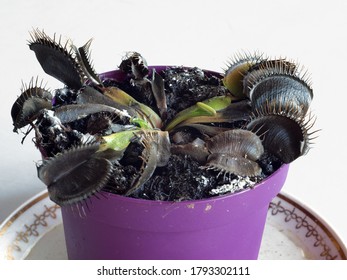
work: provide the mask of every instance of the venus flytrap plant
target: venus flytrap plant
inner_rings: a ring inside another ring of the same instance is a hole
[[[293,161],[307,151],[312,133],[307,132],[313,125],[305,119],[309,104],[313,96],[308,80],[292,62],[281,59],[270,60],[260,55],[248,56],[239,56],[230,64],[223,77],[199,70],[197,83],[193,71],[181,68],[179,73],[172,75],[172,69],[158,71],[154,68],[149,68],[139,53],[128,53],[118,68],[124,73],[124,80],[101,79],[90,63],[90,40],[80,49],[70,43],[63,45],[60,40],[52,39],[39,30],[33,30],[29,45],[36,55],[45,72],[63,82],[66,88],[56,90],[54,95],[31,81],[14,104],[11,112],[15,131],[27,125],[33,127],[36,133],[36,144],[44,156],[43,162],[38,168],[38,176],[47,186],[51,199],[60,205],[80,202],[108,187],[111,180],[122,186],[122,195],[136,197],[157,197],[148,193],[163,185],[166,192],[175,193],[174,184],[182,189],[190,187],[201,194],[192,196],[201,198],[218,193],[217,189],[237,180],[248,182],[258,182],[267,176],[282,164]],[[179,96],[190,92],[192,83],[197,85],[199,96],[190,96],[188,101]],[[173,200],[191,199],[184,194],[169,199]],[[173,84],[178,85],[179,90],[173,89]],[[54,111],[48,118],[47,111]]]

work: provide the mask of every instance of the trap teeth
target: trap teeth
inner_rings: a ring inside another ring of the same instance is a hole
[[[253,66],[258,64],[265,59],[262,54],[257,53],[253,54],[244,54],[238,53],[240,54],[235,55],[231,62],[228,64],[228,68],[225,72],[224,76],[223,81],[224,86],[235,96],[239,98],[243,98],[244,96],[243,82],[243,78]]]
[[[22,92],[13,105],[11,109],[11,114],[13,122],[14,130],[15,132],[19,129],[29,124],[36,119],[41,112],[45,109],[52,109],[52,94],[46,89],[42,87],[42,81],[40,85],[37,84],[37,78],[35,85],[32,79],[28,86],[23,85]]]

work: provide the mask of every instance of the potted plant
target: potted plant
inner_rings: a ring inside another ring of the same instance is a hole
[[[312,118],[308,111],[313,94],[307,77],[294,62],[280,58],[271,59],[259,54],[249,55],[238,55],[223,74],[191,67],[163,66],[149,66],[139,53],[130,52],[122,60],[117,70],[101,74],[96,73],[90,61],[90,40],[79,49],[69,41],[65,45],[41,31],[33,30],[29,43],[44,71],[63,83],[64,87],[51,92],[35,79],[25,86],[11,109],[14,131],[29,126],[23,140],[31,130],[35,131],[34,141],[42,156],[42,162],[37,165],[38,176],[47,186],[50,198],[62,207],[65,236],[69,259],[257,259],[268,206],[283,186],[288,170],[288,164],[308,151],[311,138]]]

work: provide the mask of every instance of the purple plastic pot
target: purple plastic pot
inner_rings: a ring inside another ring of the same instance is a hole
[[[69,259],[198,259],[257,259],[264,229],[269,203],[279,192],[284,184],[288,170],[288,165],[283,165],[280,169],[253,188],[237,193],[209,199],[190,201],[174,202],[152,201],[125,197],[104,192],[99,198],[92,197],[86,215],[80,215],[69,206],[62,207],[63,222],[68,255]],[[105,73],[104,76],[120,79],[123,78],[118,71]],[[159,72],[161,67],[155,67]]]

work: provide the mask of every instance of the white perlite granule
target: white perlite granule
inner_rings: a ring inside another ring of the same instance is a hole
[[[226,184],[219,186],[217,187],[219,188],[212,189],[210,192],[211,195],[219,195],[229,193],[233,193],[238,192],[245,189],[252,187],[256,184],[256,181],[252,181],[251,178],[238,176],[239,177],[235,179],[230,182],[230,184]]]

